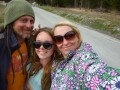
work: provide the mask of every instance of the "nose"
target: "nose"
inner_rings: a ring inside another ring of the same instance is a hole
[[[43,45],[42,45],[38,48],[40,49],[44,49]]]

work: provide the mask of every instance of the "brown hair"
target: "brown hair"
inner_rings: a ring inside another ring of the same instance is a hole
[[[31,50],[33,51],[31,55],[30,62],[29,61],[30,65],[30,66],[28,70],[28,77],[29,79],[31,75],[32,76],[38,73],[38,71],[43,68],[43,72],[42,81],[41,79],[42,90],[50,90],[51,82],[51,72],[53,60],[56,59],[57,55],[58,55],[56,49],[54,51],[52,57],[51,55],[51,59],[44,68],[43,67],[39,60],[40,60],[36,53],[34,48],[33,45],[32,46]],[[45,28],[42,28],[37,32],[36,33],[34,36],[33,40],[34,42],[36,38],[39,33],[44,32],[48,33],[51,37],[53,41],[53,36],[51,32],[52,29],[47,27],[43,27]],[[56,48],[56,45],[53,46]],[[53,43],[54,45],[54,40]]]

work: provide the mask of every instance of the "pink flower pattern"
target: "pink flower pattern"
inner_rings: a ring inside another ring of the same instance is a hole
[[[108,65],[104,63],[93,50],[91,46],[87,43],[82,43],[79,49],[75,51],[70,51],[67,56],[65,60],[61,61],[61,62],[57,68],[57,69],[52,71],[52,79],[51,90],[114,90],[120,90],[120,69],[117,69],[107,66]],[[57,61],[55,61],[53,65],[53,69],[57,62]]]

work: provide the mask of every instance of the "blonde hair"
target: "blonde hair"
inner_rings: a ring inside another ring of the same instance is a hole
[[[77,36],[79,41],[82,41],[82,39],[80,31],[74,24],[68,21],[62,21],[58,23],[54,26],[52,32],[54,36],[54,32],[57,27],[62,26],[67,26],[71,27],[74,32],[75,32]]]
[[[52,33],[54,37],[54,32],[57,27],[62,26],[68,26],[75,32],[78,39],[78,43],[79,43],[78,47],[75,48],[77,49],[81,44],[82,40],[81,36],[80,31],[75,25],[68,21],[63,21],[58,23],[53,27],[52,32]],[[57,65],[59,65],[60,61],[64,60],[64,56],[62,54],[58,56],[60,57],[57,59],[58,63],[55,68],[57,68]],[[58,48],[57,46],[57,48],[59,53],[61,53]]]

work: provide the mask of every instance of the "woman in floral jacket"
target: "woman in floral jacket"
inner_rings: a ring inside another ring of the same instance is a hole
[[[75,26],[68,22],[61,22],[57,24],[54,26],[53,31],[54,38],[58,48],[61,53],[63,57],[61,61],[56,60],[53,65],[52,79],[51,90],[120,90],[120,70],[108,66],[102,61],[100,59],[96,53],[94,51],[90,45],[90,44],[83,42],[82,41],[81,36],[79,30]]]

